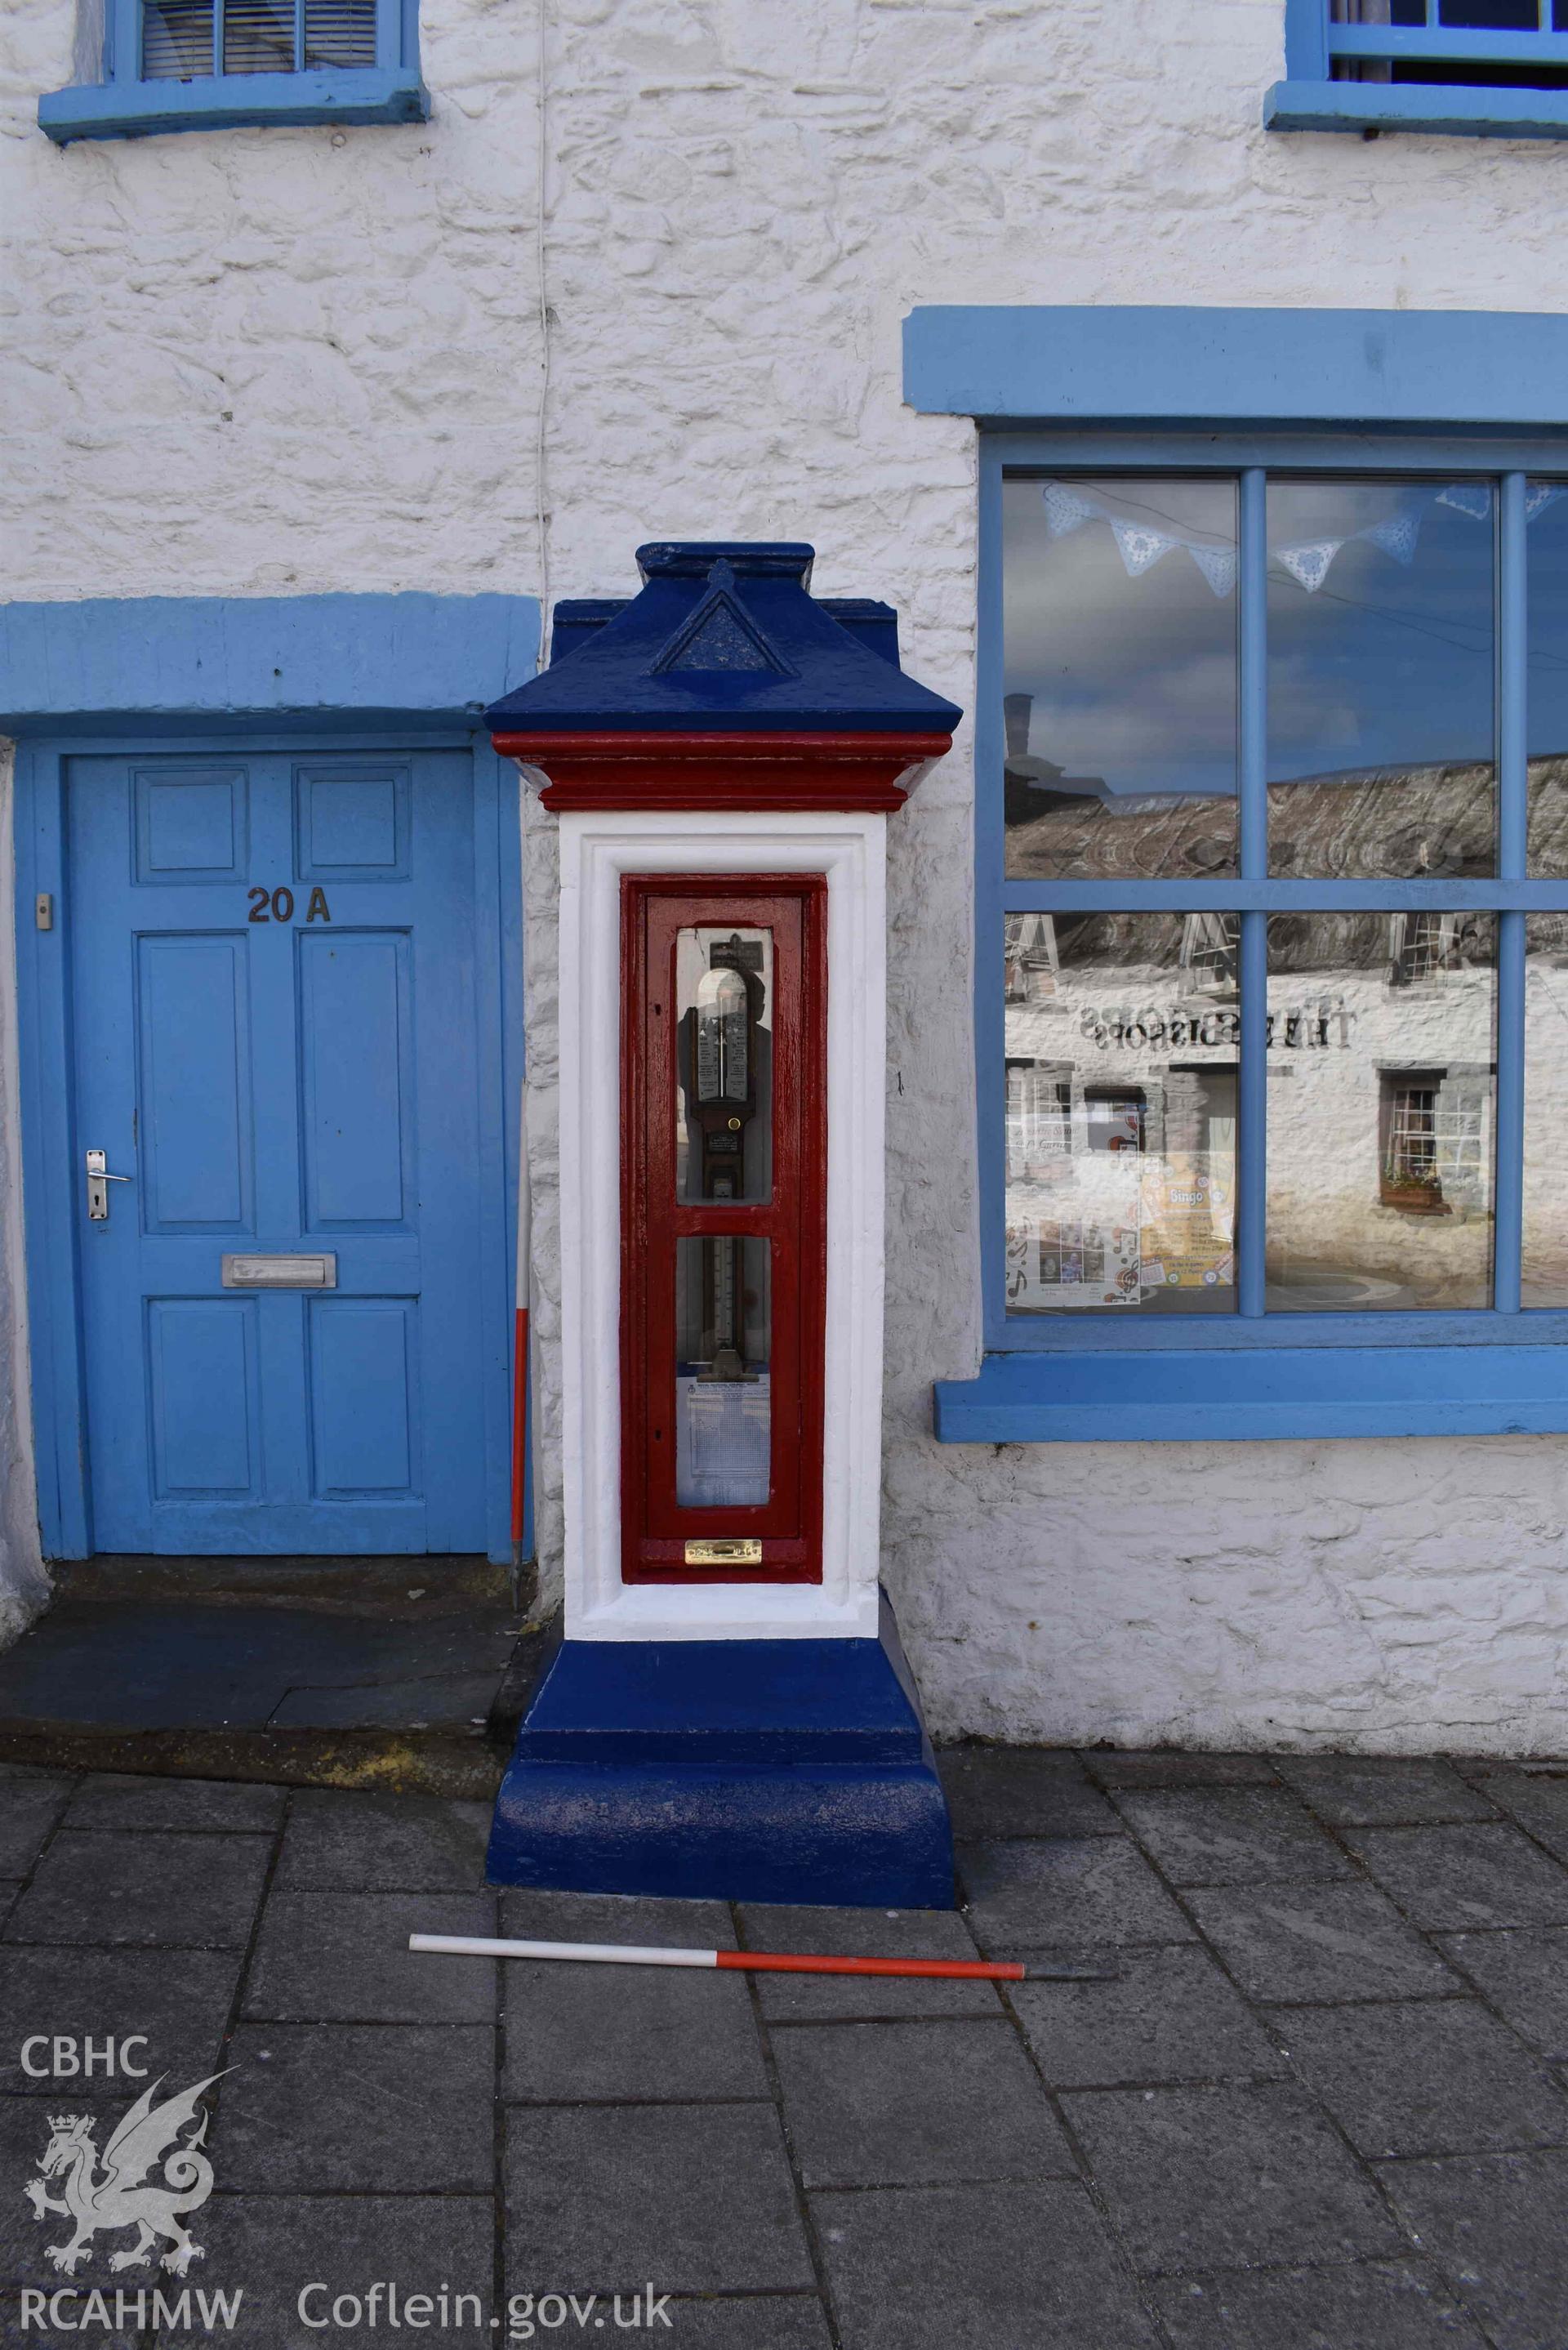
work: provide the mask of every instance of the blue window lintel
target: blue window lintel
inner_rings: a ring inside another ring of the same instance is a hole
[[[1263,115],[1265,129],[1287,131],[1364,132],[1368,130],[1523,139],[1568,139],[1568,89],[1336,80],[1288,80],[1275,84],[1266,94]]]
[[[70,87],[41,96],[38,104],[39,126],[57,145],[82,139],[102,139],[265,125],[379,124],[426,120],[431,103],[417,66],[399,66],[281,73],[207,76],[191,80],[119,80]]]
[[[934,1432],[940,1442],[1026,1443],[1430,1436],[1568,1432],[1568,1347],[1522,1343],[1470,1347],[1279,1345],[1233,1349],[1097,1350],[986,1355],[978,1378],[935,1384]]]

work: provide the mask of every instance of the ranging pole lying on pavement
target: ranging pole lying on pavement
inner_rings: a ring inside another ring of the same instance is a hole
[[[1117,1969],[1094,1961],[1046,1960],[1028,1968],[1018,1962],[763,1952],[504,1939],[416,1933],[410,1935],[410,1950],[513,1959],[719,1970],[1007,1981],[1033,1980],[1116,1980]]]

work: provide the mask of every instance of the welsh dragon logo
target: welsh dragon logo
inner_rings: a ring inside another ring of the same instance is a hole
[[[75,2232],[67,2242],[45,2247],[46,2256],[56,2268],[69,2274],[92,2257],[91,2238],[99,2231],[137,2228],[137,2241],[109,2258],[111,2271],[148,2263],[156,2241],[166,2238],[171,2248],[160,2258],[162,2268],[181,2276],[204,2253],[182,2223],[182,2215],[198,2210],[213,2190],[213,2171],[209,2158],[201,2151],[209,2115],[197,2102],[222,2074],[214,2074],[154,2107],[153,2100],[164,2076],[152,2083],[117,2125],[101,2155],[93,2141],[94,2116],[80,2115],[50,2116],[50,2137],[36,2177],[24,2188],[37,2221],[52,2211],[71,2218]],[[47,2180],[60,2179],[64,2192],[57,2198],[47,2193]],[[179,2135],[200,2114],[197,2128],[183,2145]],[[161,2162],[161,2177],[150,2177]]]

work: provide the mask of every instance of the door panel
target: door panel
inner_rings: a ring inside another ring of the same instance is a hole
[[[390,755],[74,758],[68,764],[78,1182],[94,1547],[103,1550],[200,1553],[478,1551],[486,1548],[482,1245],[502,1206],[498,1170],[483,1162],[480,1106],[472,762],[458,752]],[[220,1260],[230,1253],[330,1253],[337,1283],[330,1290],[224,1291]],[[110,1186],[109,1220],[88,1222],[80,1154],[91,1146],[131,1182]]]
[[[310,1298],[306,1307],[311,1331],[314,1492],[322,1496],[352,1493],[411,1494],[418,1442],[413,1315],[410,1302],[394,1299]]]
[[[327,932],[298,937],[306,1214],[315,1227],[401,1226],[415,1150],[407,935]]]
[[[247,952],[243,932],[229,936],[141,935],[137,942],[136,1003],[140,1081],[138,1133],[143,1222],[150,1232],[177,1232],[215,1227],[240,1232],[250,1226],[254,1184]]]
[[[201,1494],[255,1495],[260,1452],[255,1351],[255,1298],[235,1297],[220,1301],[150,1299],[147,1318],[147,1363],[151,1408],[154,1495],[163,1501]]]

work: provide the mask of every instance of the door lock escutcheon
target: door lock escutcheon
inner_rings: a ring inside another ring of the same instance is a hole
[[[106,1162],[106,1152],[100,1149],[88,1149],[85,1153],[88,1221],[107,1221],[109,1213],[108,1185],[112,1182],[130,1182],[132,1178],[108,1172]]]

